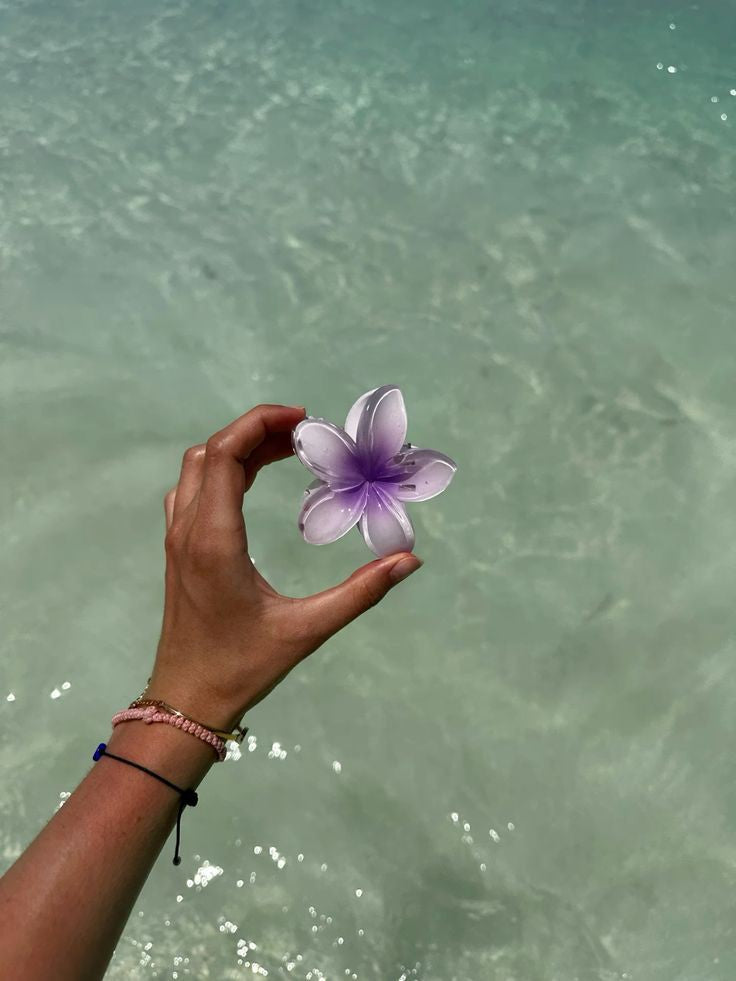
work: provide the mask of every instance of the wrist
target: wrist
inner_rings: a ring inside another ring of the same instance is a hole
[[[208,729],[231,732],[241,724],[244,709],[227,695],[215,692],[204,684],[183,684],[179,681],[168,680],[158,675],[155,670],[142,694],[145,699],[158,700]]]

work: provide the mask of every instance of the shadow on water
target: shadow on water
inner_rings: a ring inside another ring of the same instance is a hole
[[[451,854],[422,823],[419,815],[405,808],[405,804],[378,785],[365,786],[359,791],[347,790],[343,801],[346,811],[361,816],[362,849],[374,856],[384,852],[386,828],[392,828],[392,855],[405,855],[404,864],[388,864],[381,870],[383,913],[382,949],[379,955],[381,978],[419,977],[424,981],[476,981],[480,978],[540,981],[555,976],[604,981],[620,977],[604,945],[587,924],[583,913],[559,894],[523,881],[515,881],[509,872],[490,866],[482,872],[469,851]],[[374,821],[366,822],[368,812],[374,815]]]

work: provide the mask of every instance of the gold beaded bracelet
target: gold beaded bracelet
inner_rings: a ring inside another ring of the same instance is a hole
[[[149,706],[161,708],[164,711],[199,725],[213,733],[220,738],[227,741],[234,741],[241,744],[248,731],[248,727],[235,726],[233,731],[220,730],[194,719],[162,700],[158,699],[148,699],[142,694],[131,703],[129,708],[133,708]]]

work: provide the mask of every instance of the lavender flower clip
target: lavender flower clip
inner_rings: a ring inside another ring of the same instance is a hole
[[[416,448],[406,441],[407,419],[403,396],[398,387],[386,385],[363,394],[351,408],[343,429],[320,418],[308,417],[295,427],[292,439],[296,456],[317,478],[306,490],[297,525],[305,540],[313,544],[327,544],[340,538],[357,524],[367,546],[378,556],[412,550],[415,542],[414,530],[403,503],[425,501],[441,493],[449,484],[458,467],[450,458],[436,451]]]

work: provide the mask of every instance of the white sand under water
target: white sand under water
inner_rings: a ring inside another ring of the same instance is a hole
[[[389,381],[404,389],[413,441],[451,453],[461,470],[445,496],[412,509],[424,569],[301,668],[250,716],[253,752],[213,770],[183,825],[184,864],[174,869],[168,846],[142,895],[107,976],[111,979],[268,977],[368,981],[731,981],[736,975],[736,722],[736,404],[733,3],[576,0],[199,0],[111,3],[4,0],[0,5],[0,580],[0,849],[7,866],[86,770],[113,712],[141,690],[156,643],[161,606],[162,494],[176,478],[181,452],[259,400],[305,403],[310,412],[340,421],[357,394]],[[356,533],[324,550],[304,545],[294,524],[307,474],[294,460],[262,474],[246,505],[254,560],[278,588],[296,595],[325,587],[370,557]]]

